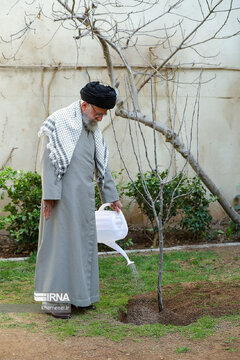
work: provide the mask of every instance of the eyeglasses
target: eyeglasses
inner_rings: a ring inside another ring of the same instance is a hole
[[[107,113],[97,112],[94,106],[90,104],[90,105],[92,108],[94,112],[96,118],[97,117],[103,117],[107,115]]]

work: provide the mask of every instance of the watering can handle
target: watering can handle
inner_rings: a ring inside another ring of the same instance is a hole
[[[104,203],[106,204],[102,204],[98,210],[98,211],[102,211],[107,207],[111,205],[111,203]],[[121,214],[122,213],[120,209],[119,210],[119,214]]]
[[[98,210],[98,211],[102,211],[107,207],[111,205],[110,203],[104,203],[106,204],[102,204]]]

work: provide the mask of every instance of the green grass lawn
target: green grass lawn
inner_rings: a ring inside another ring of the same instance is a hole
[[[158,254],[131,254],[130,259],[134,261],[140,277],[134,276],[130,268],[126,266],[126,262],[122,257],[116,256],[99,258],[100,280],[100,301],[97,305],[97,311],[73,314],[72,319],[68,321],[58,320],[48,315],[29,313],[0,313],[0,327],[5,328],[13,327],[30,329],[34,331],[42,331],[56,334],[58,338],[77,335],[94,336],[102,336],[118,341],[126,337],[131,337],[137,341],[146,336],[158,337],[171,332],[178,332],[194,338],[205,337],[213,333],[221,319],[217,319],[206,316],[200,319],[195,323],[188,326],[179,326],[156,324],[138,326],[120,323],[118,319],[118,311],[125,308],[128,301],[132,296],[142,293],[156,290],[158,273]],[[208,250],[209,251],[179,251],[164,254],[163,285],[177,284],[172,290],[172,294],[177,293],[180,287],[180,283],[202,281],[216,281],[221,280],[235,282],[239,282],[240,276],[239,259],[233,255],[231,263],[224,262],[216,252]],[[34,304],[33,295],[35,263],[35,259],[33,255],[28,261],[17,262],[8,261],[0,263],[0,304]],[[236,315],[223,318],[240,325],[240,316]]]

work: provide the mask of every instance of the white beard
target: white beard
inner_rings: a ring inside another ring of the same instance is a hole
[[[82,119],[84,123],[89,131],[94,131],[98,128],[98,124],[97,121],[91,120],[89,120],[87,116],[84,114],[82,114]]]

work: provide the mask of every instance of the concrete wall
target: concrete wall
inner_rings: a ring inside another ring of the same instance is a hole
[[[82,40],[78,58],[74,41],[72,38],[73,32],[61,29],[55,33],[59,24],[40,16],[34,24],[35,31],[30,33],[25,42],[19,47],[19,41],[8,43],[1,42],[0,75],[1,79],[0,86],[0,168],[7,160],[7,165],[16,169],[33,170],[37,168],[38,130],[43,120],[52,112],[78,99],[80,88],[90,80],[100,80],[108,84],[108,76],[100,46],[89,37]],[[205,170],[231,202],[237,191],[236,187],[240,181],[239,159],[240,141],[240,123],[239,119],[240,107],[240,75],[239,68],[240,50],[239,37],[203,44],[200,50],[206,55],[219,53],[210,66],[207,60],[199,59],[198,55],[189,50],[181,53],[172,60],[168,72],[180,61],[186,64],[182,70],[176,71],[172,82],[162,81],[160,77],[155,84],[155,103],[154,108],[157,120],[169,126],[175,121],[175,131],[180,127],[186,96],[188,96],[188,105],[186,113],[186,130],[181,136],[184,141],[190,141],[191,133],[191,124],[198,85],[197,82],[201,69],[203,69],[202,79],[199,122],[198,127],[195,119],[192,135],[192,150]],[[25,9],[24,2],[19,2],[12,10],[8,0],[1,1],[0,34],[6,40],[10,40],[9,36],[24,26],[23,16]],[[133,178],[138,170],[131,146],[128,121],[114,116],[112,111],[119,146]],[[117,171],[123,167],[114,138],[109,115],[101,125],[111,156],[109,161],[111,169]],[[170,148],[164,143],[162,135],[156,133],[158,164],[162,170],[168,167]],[[149,47],[143,47],[141,57],[133,51],[127,53],[131,62],[142,72],[146,63],[143,59],[151,59]],[[140,94],[139,99],[142,111],[151,117],[150,85],[147,85]],[[147,144],[150,158],[154,165],[153,133],[151,129],[143,129]],[[114,56],[114,60],[118,67],[116,71],[120,82],[120,92],[124,95],[124,71],[119,60]],[[180,170],[184,161],[176,154],[173,163],[173,170]],[[157,45],[153,51],[156,60],[167,54]],[[142,165],[145,170],[149,169],[143,146],[142,149]],[[236,22],[232,20],[225,34],[233,32],[237,27]],[[217,204],[212,211],[219,217],[223,216],[223,212]],[[187,11],[195,16],[197,10],[191,6]],[[179,32],[171,39],[172,43],[178,42]],[[7,57],[15,53],[19,49],[15,59],[6,60]],[[211,27],[209,22],[202,35],[206,35]],[[44,12],[50,11],[50,1]],[[154,42],[148,38],[145,42],[149,41],[149,46]],[[176,80],[180,80],[180,87],[176,86]],[[186,31],[192,27],[187,23]],[[162,77],[166,76],[166,71],[162,72]],[[189,168],[189,176],[193,172]]]

